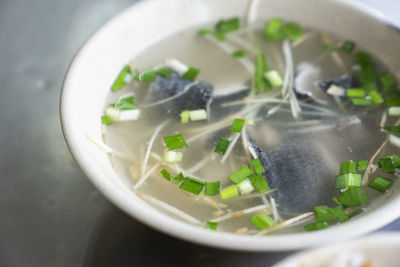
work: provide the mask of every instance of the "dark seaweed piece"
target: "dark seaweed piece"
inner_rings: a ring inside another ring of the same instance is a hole
[[[335,85],[337,86],[345,89],[357,87],[359,85],[358,84],[354,76],[347,74],[345,74],[341,76],[340,77],[329,80],[325,80],[318,82],[318,86],[325,91],[329,89],[331,85]]]
[[[173,96],[184,91],[186,86],[192,83],[193,85],[187,88],[186,92],[174,99],[157,106],[157,109],[161,112],[177,116],[184,110],[206,109],[209,113],[209,107],[212,101],[213,90],[213,86],[209,84],[200,81],[193,83],[194,82],[183,78],[177,73],[173,72],[170,76],[166,77],[159,75],[157,75],[155,82],[150,86],[149,102],[156,102]]]
[[[262,175],[265,177],[271,188],[277,189],[273,196],[280,205],[279,210],[289,214],[295,214],[312,210],[313,206],[324,204],[329,204],[332,197],[335,193],[334,186],[331,185],[331,181],[322,179],[326,174],[326,170],[323,166],[326,164],[320,154],[321,153],[315,145],[312,145],[313,139],[298,138],[294,137],[289,141],[280,145],[270,152],[265,151],[252,142],[254,149],[266,171]]]

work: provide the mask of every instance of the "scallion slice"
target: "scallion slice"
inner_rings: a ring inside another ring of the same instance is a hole
[[[362,185],[362,176],[361,174],[347,173],[335,177],[336,183],[336,189],[342,189],[348,187],[358,187]]]
[[[359,160],[357,164],[357,170],[358,172],[362,171],[365,171],[367,167],[368,164],[368,160]]]
[[[102,123],[106,125],[110,125],[112,124],[112,120],[110,116],[106,115],[105,115],[101,117]]]
[[[328,207],[324,205],[320,205],[322,206],[318,206],[314,207],[314,212],[316,217],[316,221],[319,222],[330,222],[335,221],[335,218],[331,209]]]
[[[189,121],[189,111],[187,110],[183,110],[185,111],[182,111],[180,115],[181,119],[181,123],[184,124],[188,123]]]
[[[387,127],[383,127],[383,129],[389,132],[398,132],[399,134],[400,130],[400,126],[385,126]]]
[[[232,56],[238,58],[246,57],[247,53],[245,50],[236,50],[232,52]]]
[[[193,110],[189,111],[189,117],[191,121],[207,120],[207,113],[205,109],[199,109],[197,110]]]
[[[182,134],[179,133],[179,134],[169,136],[165,136],[164,139],[165,144],[168,149],[171,150],[179,149],[188,147],[188,146]]]
[[[340,222],[341,223],[343,223],[349,220],[349,217],[343,210],[340,206],[336,206],[336,207],[332,209],[332,211],[336,217]]]
[[[119,103],[117,103],[113,106],[116,108],[120,110],[131,110],[136,109],[136,106],[134,104],[134,97],[132,96],[133,97],[122,98]]]
[[[217,222],[213,222],[207,221],[205,225],[205,229],[216,231],[218,226],[218,223]]]
[[[170,163],[174,163],[181,162],[183,157],[183,156],[182,152],[176,151],[165,151],[163,157],[164,162]]]
[[[344,174],[351,173],[357,174],[357,163],[353,161],[345,161],[340,163],[340,175]]]
[[[368,187],[372,188],[380,192],[384,192],[388,190],[392,185],[393,181],[389,179],[382,176],[379,176],[375,178],[368,184]]]
[[[388,110],[388,115],[391,116],[400,116],[400,107],[392,106],[394,107],[389,107]]]
[[[365,91],[362,89],[355,89],[351,88],[353,89],[348,89],[347,92],[347,97],[352,98],[361,98],[365,97]]]
[[[226,37],[225,34],[226,33],[219,32],[215,34],[215,38],[219,41],[224,41]]]
[[[193,67],[189,67],[189,68],[182,76],[182,78],[192,81],[194,81],[199,73],[200,73],[200,69],[198,69]]]
[[[253,185],[257,190],[259,193],[263,193],[270,190],[270,188],[267,182],[264,177],[259,174],[254,174],[249,177],[249,179]]]
[[[184,178],[183,174],[181,171],[180,173],[176,174],[178,175],[172,176],[172,180],[174,183],[175,184],[179,184]]]
[[[235,119],[232,125],[231,130],[233,132],[241,132],[242,129],[244,125],[245,121],[244,119]]]
[[[225,33],[238,30],[240,26],[240,22],[238,17],[232,17],[234,18],[226,19],[219,20],[215,27],[218,32],[221,33]]]
[[[232,183],[236,184],[240,182],[254,173],[253,172],[247,165],[245,165],[240,168],[240,169],[233,173],[228,176],[229,180],[231,180]]]
[[[395,169],[400,167],[400,158],[396,155],[389,155],[391,156],[384,157],[379,159],[378,164],[378,165],[384,172],[392,174],[395,172]]]
[[[260,230],[274,226],[276,223],[274,219],[269,216],[268,216],[265,214],[260,214],[253,216],[249,219],[254,226],[257,230]]]
[[[171,174],[165,169],[161,170],[160,172],[164,178],[170,181],[171,179]]]
[[[265,172],[265,170],[260,161],[257,157],[256,159],[251,160],[251,164],[254,169],[256,173],[256,174],[260,174]]]
[[[316,222],[314,223],[308,224],[304,226],[305,231],[309,231],[307,232],[321,230],[329,227],[329,224],[326,222]]]
[[[372,102],[375,104],[379,104],[384,102],[383,98],[382,97],[376,90],[372,90],[374,91],[370,91],[368,94],[371,98]]]
[[[368,203],[369,202],[368,198],[364,189],[360,187],[351,187],[353,188],[348,188],[346,191],[342,192],[338,198],[343,207],[348,208],[346,207],[351,207],[363,205]]]
[[[373,105],[373,102],[371,100],[363,98],[351,98],[352,104],[356,106],[369,106]]]
[[[379,77],[381,82],[383,86],[382,92],[392,92],[397,90],[396,86],[396,82],[394,78],[391,74],[387,73],[385,74],[384,74]]]
[[[351,54],[353,51],[355,47],[355,43],[351,41],[347,40],[345,41],[344,41],[340,48],[341,51],[347,54]]]
[[[270,70],[272,71],[266,71],[264,75],[267,80],[272,87],[276,87],[281,86],[283,85],[283,81],[279,73],[275,70]]]
[[[180,184],[179,188],[193,194],[198,195],[199,195],[202,190],[204,186],[204,183],[194,178],[190,177],[185,177],[185,178],[181,184]]]
[[[354,217],[362,213],[363,211],[364,213],[364,209],[360,208],[361,209],[358,209],[352,212],[348,215],[350,219],[351,218]]]
[[[264,74],[268,71],[268,68],[265,54],[261,52],[256,55],[255,61],[256,61],[255,65],[254,80],[254,84],[255,88],[259,90],[261,92],[265,92],[271,90],[271,86],[265,78]]]
[[[205,195],[218,195],[220,192],[220,181],[215,181],[217,182],[206,182],[205,187]]]
[[[221,198],[222,200],[226,200],[231,198],[236,197],[239,195],[238,187],[236,185],[232,185],[225,188],[220,191]]]
[[[255,189],[250,181],[246,179],[243,180],[237,184],[237,186],[241,194],[248,194],[254,191]]]
[[[290,23],[285,24],[282,28],[282,31],[284,34],[286,38],[293,42],[302,36],[303,32],[301,27],[299,24],[290,22],[292,23]]]
[[[400,98],[386,98],[385,101],[387,107],[389,107],[400,106]]]
[[[284,34],[282,30],[283,20],[279,18],[275,18],[269,20],[265,28],[264,29],[264,36],[266,40],[280,40],[284,38]]]
[[[198,33],[200,35],[204,35],[202,36],[210,34],[213,32],[211,29],[207,28],[203,28],[199,30]]]
[[[125,65],[120,72],[118,76],[112,85],[111,88],[112,91],[117,91],[123,88],[126,84],[126,76],[132,76],[132,72],[129,66],[130,65]]]
[[[221,137],[218,142],[214,151],[215,152],[221,155],[224,155],[230,143],[230,140],[229,140],[225,138]]]
[[[141,82],[151,82],[155,81],[156,77],[156,73],[155,70],[151,69],[141,72],[136,76],[136,80],[140,81]]]
[[[162,76],[166,78],[170,76],[172,73],[172,71],[170,69],[166,68],[162,68],[158,70],[157,73]]]

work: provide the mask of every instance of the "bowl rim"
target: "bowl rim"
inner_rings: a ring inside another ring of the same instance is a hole
[[[158,2],[162,4],[163,0],[147,0],[136,3],[114,16],[105,23],[86,40],[73,58],[67,70],[61,89],[59,110],[61,127],[68,148],[75,161],[84,174],[89,180],[111,203],[132,217],[150,227],[168,235],[197,244],[226,249],[241,251],[263,252],[270,251],[284,251],[293,250],[346,240],[369,233],[395,220],[400,216],[400,212],[393,212],[396,206],[400,206],[400,198],[396,198],[372,213],[352,221],[319,232],[276,235],[256,237],[229,233],[209,231],[177,220],[147,205],[147,209],[143,208],[143,203],[132,202],[127,204],[128,197],[116,193],[107,183],[97,178],[97,174],[86,164],[84,155],[80,152],[77,139],[82,136],[77,136],[71,127],[66,126],[70,123],[69,111],[70,95],[73,89],[70,82],[74,80],[74,74],[79,66],[82,57],[84,57],[88,46],[96,41],[96,37],[115,24],[115,26],[122,17],[129,16],[140,8],[149,8]],[[397,24],[379,11],[358,1],[340,0],[329,0],[354,9],[364,14],[392,27],[398,29]],[[160,219],[165,223],[159,224]],[[369,225],[363,228],[362,225]],[[341,235],[336,234],[341,231]]]

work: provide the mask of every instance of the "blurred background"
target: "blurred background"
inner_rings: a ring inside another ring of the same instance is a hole
[[[5,266],[156,266],[180,265],[201,266],[270,266],[291,253],[269,253],[257,254],[232,252],[199,246],[177,240],[157,232],[130,218],[108,202],[87,180],[72,159],[65,144],[60,127],[58,109],[60,92],[64,75],[74,55],[83,44],[101,25],[137,0],[33,0],[0,0],[0,171],[0,230],[0,267]],[[383,12],[399,24],[400,0],[359,0]],[[382,231],[393,230],[400,231],[400,220],[385,227]]]

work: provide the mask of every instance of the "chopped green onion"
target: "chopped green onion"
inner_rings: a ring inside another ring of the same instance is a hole
[[[151,69],[149,70],[147,70],[140,73],[136,76],[136,80],[140,81],[141,82],[151,82],[155,81],[156,77],[156,73],[155,70]]]
[[[396,155],[389,155],[391,156],[384,157],[379,159],[378,164],[379,167],[382,168],[383,171],[387,173],[391,173],[391,174],[395,172],[395,169],[400,167],[400,158]]]
[[[163,157],[164,162],[171,163],[181,162],[183,157],[183,156],[182,152],[176,151],[165,151]]]
[[[182,111],[180,115],[181,119],[181,123],[184,124],[188,123],[189,121],[189,111],[187,110],[183,110],[185,111]]]
[[[275,70],[273,70],[265,72],[264,76],[268,81],[271,86],[274,87],[282,86],[283,85],[283,81],[279,73]]]
[[[340,163],[340,175],[344,174],[351,173],[357,174],[357,163],[353,161],[345,161]]]
[[[372,62],[368,54],[364,53],[366,52],[361,52],[356,53],[357,63],[360,64],[360,77],[359,77],[362,84],[375,83],[377,79],[377,75],[376,68],[375,64]]]
[[[329,227],[329,224],[326,222],[314,222],[316,223],[311,223],[304,226],[305,231],[309,231],[307,232],[321,230]]]
[[[224,20],[225,19],[219,20],[215,27],[217,31],[221,33],[225,33],[238,30],[240,25],[239,24],[239,19],[238,17],[234,17],[232,18]]]
[[[383,129],[389,132],[400,132],[400,126],[385,126],[387,127],[383,127]]]
[[[365,91],[362,89],[348,89],[347,92],[347,97],[352,98],[361,98],[365,97]]]
[[[188,67],[190,68],[182,75],[182,78],[192,81],[194,81],[199,73],[200,73],[200,70],[196,68],[192,67]]]
[[[162,76],[166,78],[170,76],[172,73],[172,71],[170,69],[166,68],[163,68],[159,69],[157,73]]]
[[[226,33],[221,33],[219,32],[215,34],[215,38],[219,41],[224,41],[226,37],[225,34]]]
[[[373,102],[371,100],[362,98],[351,98],[352,104],[356,106],[369,106],[373,105]]]
[[[206,182],[205,187],[205,195],[216,195],[220,193],[220,181],[215,181],[217,182]]]
[[[122,98],[119,103],[117,103],[113,106],[116,108],[122,110],[131,110],[136,109],[136,106],[134,104],[134,97],[132,96],[133,97]]]
[[[106,125],[110,125],[112,124],[112,120],[110,116],[106,115],[105,115],[101,117],[102,123]]]
[[[338,198],[334,197],[332,199],[336,204],[341,205],[340,200],[339,202]]]
[[[264,177],[259,174],[254,174],[249,177],[249,179],[254,187],[256,188],[259,193],[263,193],[270,190],[270,188],[267,182]]]
[[[226,200],[231,198],[236,197],[239,195],[238,187],[236,185],[232,185],[228,187],[227,187],[220,191],[221,198],[222,200]]]
[[[173,150],[183,148],[188,147],[187,143],[186,143],[184,138],[182,134],[179,133],[179,134],[169,136],[165,136],[164,139],[165,144],[169,150]]]
[[[341,223],[343,223],[349,220],[349,217],[343,210],[340,206],[336,206],[336,207],[332,209],[332,211],[336,217],[340,222]]]
[[[204,29],[200,29],[198,32],[199,35],[204,35],[202,36],[210,34],[213,32],[211,29],[207,28],[202,28]]]
[[[269,20],[265,28],[264,29],[264,36],[266,40],[280,40],[284,38],[284,34],[282,30],[283,20],[279,18],[275,18]]]
[[[171,179],[171,174],[165,169],[161,170],[160,172],[164,178],[170,181]]]
[[[284,34],[286,38],[293,42],[294,41],[301,37],[303,33],[302,30],[302,29],[299,24],[295,23],[287,23],[282,27],[282,31]]]
[[[364,89],[364,91],[368,93],[375,90],[375,91],[378,90],[378,89],[375,83],[367,83],[362,85],[362,89]]]
[[[240,168],[240,169],[233,173],[228,176],[229,179],[235,184],[239,183],[240,182],[254,173],[253,172],[247,165],[245,165]]]
[[[346,207],[361,206],[359,205],[367,204],[369,201],[364,189],[360,187],[352,187],[350,188],[349,188],[345,191],[341,193],[338,199],[343,206],[343,207],[348,208]]]
[[[351,41],[347,40],[341,45],[341,47],[340,48],[342,52],[349,54],[352,53],[355,47],[355,43]]]
[[[123,88],[126,84],[126,77],[130,76],[130,77],[132,76],[132,72],[129,66],[130,65],[125,65],[120,72],[118,76],[112,85],[111,88],[112,91],[117,91]]]
[[[271,87],[267,80],[265,79],[264,75],[268,70],[267,62],[266,61],[266,57],[264,53],[260,52],[261,53],[257,53],[255,60],[256,61],[255,66],[254,80],[254,84],[255,88],[262,92],[268,91],[271,90]]]
[[[245,121],[244,119],[235,119],[232,125],[231,130],[233,132],[241,132],[242,129],[244,125]]]
[[[326,43],[323,43],[321,46],[321,48],[329,51],[336,51],[339,49],[334,45]]]
[[[370,91],[368,95],[370,96],[373,103],[375,104],[379,104],[384,102],[383,98],[382,97],[378,92],[374,90],[375,91]]]
[[[365,52],[361,51],[360,51],[355,54],[357,61],[356,59],[356,63],[361,64],[359,65],[366,64],[367,64],[371,62],[370,56]]]
[[[276,224],[275,220],[265,214],[259,214],[254,216],[253,216],[249,219],[257,230],[260,230],[274,226]]]
[[[380,192],[384,192],[388,190],[391,186],[393,182],[393,181],[389,179],[382,176],[379,176],[375,178],[368,184],[368,187],[372,188]]]
[[[225,138],[221,137],[218,142],[214,151],[215,152],[221,155],[224,155],[230,143],[230,140],[229,140]]]
[[[354,217],[360,214],[365,210],[361,208],[359,209],[358,209],[354,211],[348,215],[350,219],[351,218]]]
[[[207,118],[207,113],[205,109],[197,109],[199,110],[195,110],[189,111],[189,116],[191,121],[206,120]]]
[[[400,107],[389,107],[388,110],[388,115],[391,116],[400,116]]]
[[[245,50],[236,50],[232,52],[232,56],[235,57],[239,58],[246,57],[247,53]]]
[[[316,217],[316,221],[319,222],[330,222],[335,221],[335,218],[331,209],[328,207],[324,205],[320,205],[322,206],[318,206],[314,207],[314,212]]]
[[[204,186],[204,183],[194,178],[189,177],[185,177],[184,181],[180,184],[179,188],[193,194],[198,195],[199,195],[202,190]]]
[[[342,189],[348,187],[358,187],[362,185],[362,176],[361,174],[347,173],[339,176],[337,176],[335,177],[336,181],[336,189]]]
[[[389,92],[396,91],[396,82],[394,78],[391,74],[387,73],[380,76],[380,80],[383,86],[383,92]]]
[[[184,178],[183,174],[181,171],[180,173],[174,176],[172,176],[172,181],[175,183],[173,184],[177,184],[181,182]]]
[[[369,160],[359,160],[357,164],[357,169],[358,173],[360,171],[365,171],[367,169],[368,161]]]
[[[241,194],[248,194],[254,191],[255,189],[250,181],[246,179],[243,180],[237,184],[237,186]]]
[[[213,222],[207,221],[205,227],[205,229],[216,231],[217,227],[218,227],[218,223],[217,222]]]
[[[265,170],[262,165],[259,159],[257,158],[252,160],[251,159],[251,164],[254,169],[256,173],[256,174],[260,174],[265,172]]]
[[[399,106],[400,106],[400,98],[387,98],[386,97],[385,102],[388,107]]]

